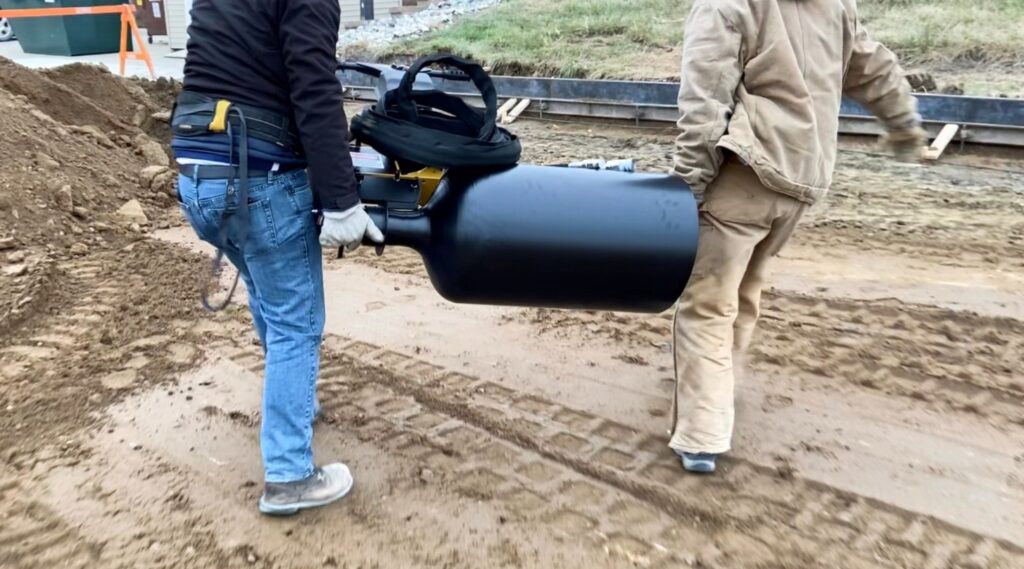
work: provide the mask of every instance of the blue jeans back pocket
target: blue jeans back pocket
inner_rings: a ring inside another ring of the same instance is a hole
[[[269,196],[269,207],[276,225],[278,245],[298,238],[304,238],[311,225],[315,224],[313,213],[313,194],[309,184],[307,175],[303,171],[283,175],[279,180],[280,184]]]

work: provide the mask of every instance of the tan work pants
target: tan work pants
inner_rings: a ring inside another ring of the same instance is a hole
[[[700,241],[691,278],[677,307],[674,325],[674,349],[676,369],[675,426],[669,447],[684,452],[724,453],[730,449],[734,420],[734,350],[738,356],[748,347],[759,315],[759,307],[769,259],[778,253],[791,236],[808,204],[765,188],[753,170],[731,157],[723,166],[719,175],[709,186],[700,209]]]

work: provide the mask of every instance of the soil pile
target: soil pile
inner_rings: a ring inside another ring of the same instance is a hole
[[[73,430],[88,422],[94,413],[130,387],[160,381],[169,369],[189,364],[196,350],[179,346],[166,356],[154,354],[185,332],[168,329],[174,318],[194,318],[197,309],[195,281],[181,277],[197,273],[196,256],[144,238],[146,234],[178,220],[173,196],[175,173],[162,141],[149,136],[161,122],[152,116],[162,109],[141,87],[94,66],[75,65],[39,72],[0,59],[0,230],[0,407],[5,410],[0,420],[2,460],[15,456],[19,440],[48,440],[53,433]]]
[[[133,83],[115,76],[102,66],[77,63],[57,68],[40,71],[42,76],[52,81],[59,83],[99,105],[125,122],[131,122],[137,107],[155,108],[156,107],[143,90]]]
[[[97,105],[89,96],[117,99],[119,92],[112,82],[95,80],[100,76],[77,65],[70,73],[58,69],[49,75],[75,77],[82,84],[69,88],[43,75],[0,58],[0,184],[0,325],[6,331],[31,311],[29,307],[43,297],[55,261],[85,255],[166,222],[161,220],[173,203],[173,174],[169,157],[162,145],[135,127]],[[111,76],[122,87],[120,94],[135,95],[145,109],[155,108],[142,90]]]
[[[161,77],[154,80],[139,78],[132,79],[135,85],[139,86],[148,96],[151,101],[166,112],[171,110],[177,97],[180,93],[183,87],[181,82],[174,79]]]
[[[161,142],[168,151],[171,135],[169,124],[170,111],[181,84],[173,80],[143,81],[127,80],[115,75],[103,66],[86,64],[73,64],[40,72],[44,77],[71,90],[111,113],[120,121],[140,129],[152,138]]]
[[[24,67],[4,58],[0,58],[0,88],[12,95],[19,96],[55,120],[66,125],[94,126],[105,133],[112,131],[117,134],[130,134],[134,131],[130,126],[130,122],[116,116],[106,109],[111,107],[97,105],[94,100],[80,94],[77,88],[71,88],[51,80],[41,73]]]

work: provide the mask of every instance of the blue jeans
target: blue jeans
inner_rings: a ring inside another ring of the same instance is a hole
[[[244,244],[233,242],[229,234],[227,244],[217,243],[227,200],[228,180],[195,180],[185,176],[179,176],[179,194],[183,212],[200,238],[221,248],[229,260],[237,267],[248,290],[250,311],[266,357],[262,413],[261,446],[266,482],[288,482],[304,479],[313,472],[312,443],[316,382],[319,369],[319,354],[325,317],[322,259],[313,210],[313,195],[304,169],[250,180],[249,203],[249,232]]]

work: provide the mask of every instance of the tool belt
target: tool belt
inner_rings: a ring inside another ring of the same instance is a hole
[[[173,135],[185,138],[224,133],[230,124],[237,133],[241,129],[244,115],[248,135],[254,138],[269,142],[295,155],[301,154],[301,147],[298,135],[290,118],[281,113],[261,108],[216,99],[190,91],[183,91],[176,101],[171,121]],[[241,112],[229,112],[234,109]]]

